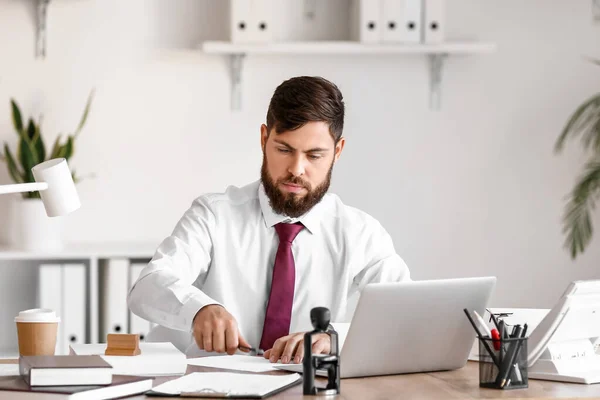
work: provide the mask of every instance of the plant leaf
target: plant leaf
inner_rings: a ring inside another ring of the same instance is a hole
[[[15,100],[11,99],[12,118],[13,124],[14,127],[18,134],[20,134],[23,129],[23,124],[20,110]]]
[[[69,158],[73,155],[74,148],[74,145],[73,136],[69,135],[66,144],[63,146],[64,150],[62,157],[64,157],[68,162]]]
[[[43,162],[45,159],[46,155],[45,148],[43,140],[41,133],[41,128],[39,124],[35,126],[35,133],[32,139],[32,143],[35,149],[37,154],[38,162]]]
[[[23,176],[26,183],[34,182],[33,172],[32,174],[31,168],[37,164],[36,153],[28,138],[24,134],[19,142],[18,149],[18,158],[22,166],[24,175]]]
[[[591,240],[593,233],[593,228],[590,215],[590,211],[595,208],[595,198],[600,192],[600,159],[596,159],[587,163],[584,172],[578,180],[572,191],[571,196],[566,206],[563,218],[563,231],[566,235],[565,246],[570,252],[572,258],[575,259],[578,254],[582,253]]]
[[[30,118],[28,123],[27,132],[26,130],[27,137],[31,140],[34,138],[36,131],[35,123],[34,123],[33,119]]]
[[[74,134],[75,139],[77,137],[84,126],[86,122],[95,93],[95,90],[93,89],[88,96],[87,102],[82,116],[79,124]]]
[[[558,152],[562,150],[566,141],[569,137],[573,138],[580,134],[584,129],[594,118],[597,113],[600,106],[600,93],[588,99],[576,109],[563,129],[555,145],[555,151]]]
[[[50,157],[48,158],[51,159],[58,158],[58,157],[60,150],[60,139],[62,134],[59,134],[56,139],[53,145]]]
[[[23,174],[18,168],[14,158],[6,142],[4,146],[5,159],[8,167],[9,173],[11,177],[15,183],[23,183]]]

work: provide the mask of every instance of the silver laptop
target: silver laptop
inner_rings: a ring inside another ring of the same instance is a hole
[[[459,369],[465,365],[475,339],[475,333],[463,311],[464,308],[483,314],[496,283],[496,277],[481,277],[479,278],[468,278],[391,283],[369,284],[363,290],[340,354],[341,378]],[[292,365],[275,366],[278,368],[302,373],[302,364]],[[325,371],[318,371],[318,375],[326,375]]]

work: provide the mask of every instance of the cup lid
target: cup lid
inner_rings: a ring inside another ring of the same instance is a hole
[[[21,311],[17,317],[15,317],[15,322],[35,322],[44,323],[60,322],[60,318],[56,316],[56,314],[53,310],[49,309],[41,309],[32,309]]]

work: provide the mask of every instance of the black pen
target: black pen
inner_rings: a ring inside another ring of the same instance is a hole
[[[495,315],[489,310],[486,310],[490,313],[490,317],[494,324],[496,328],[496,329],[500,330],[499,325],[499,323]]]
[[[516,356],[520,349],[522,341],[520,338],[522,331],[522,327],[519,325],[515,325],[515,329],[514,340],[511,340],[512,343],[510,343],[504,359],[500,368],[496,383],[502,389],[505,385],[510,372],[515,361]]]
[[[251,347],[248,347],[240,345],[239,347],[238,345],[238,349],[242,350],[242,351],[250,353],[252,355],[262,355],[265,353],[260,349],[255,348]]]
[[[463,310],[474,329],[482,341],[484,346],[488,352],[491,358],[495,365],[499,367],[499,363],[494,353],[490,348],[489,345],[477,327],[470,314],[468,310],[465,308]]]

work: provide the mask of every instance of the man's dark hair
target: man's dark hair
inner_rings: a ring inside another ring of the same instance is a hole
[[[274,127],[276,133],[295,130],[310,122],[326,122],[329,126],[329,130],[336,144],[342,136],[344,117],[344,106],[343,97],[337,86],[324,78],[318,77],[300,76],[285,81],[277,87],[271,99],[267,114],[267,127],[269,134]]]

